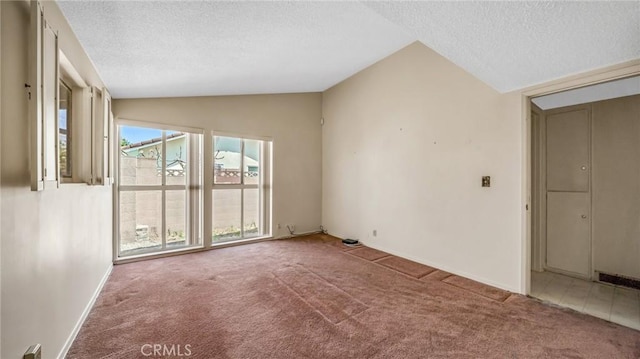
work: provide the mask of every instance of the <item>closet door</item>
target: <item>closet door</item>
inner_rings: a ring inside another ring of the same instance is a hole
[[[589,216],[590,206],[589,194],[580,192],[549,192],[547,199],[547,267],[576,274],[587,278],[590,274],[590,220]]]
[[[546,265],[549,269],[553,269],[583,277],[590,277],[591,255],[590,233],[591,229],[590,158],[590,111],[588,107],[573,107],[548,112],[546,116],[546,168],[547,206],[547,230]]]

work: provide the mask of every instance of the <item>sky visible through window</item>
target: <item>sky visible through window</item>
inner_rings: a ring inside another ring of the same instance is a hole
[[[65,109],[60,109],[59,112],[59,127],[62,129],[67,129],[67,110]]]
[[[145,140],[149,140],[155,138],[160,137],[158,129],[147,128],[126,126],[121,126],[121,135],[122,139],[126,139],[130,143],[137,143]]]
[[[153,139],[160,138],[162,135],[162,131],[158,129],[140,127],[126,126],[120,126],[121,138],[126,141],[127,144],[134,144]],[[239,141],[237,138],[223,137],[218,137],[216,148],[218,150],[234,152],[240,152]],[[247,145],[245,149],[245,155],[256,160],[258,157],[258,146],[252,143],[251,145]],[[169,131],[168,135],[175,132],[173,131]]]

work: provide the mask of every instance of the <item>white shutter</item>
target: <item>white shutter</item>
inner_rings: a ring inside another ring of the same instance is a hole
[[[43,127],[42,100],[42,31],[43,15],[41,5],[36,1],[31,1],[31,14],[29,56],[29,99],[30,161],[31,191],[40,191],[44,189],[43,152],[42,143],[43,145],[42,131]]]
[[[103,123],[102,119],[103,115],[103,109],[102,92],[96,87],[92,87],[91,92],[92,92],[91,131],[91,175],[91,185],[97,185],[102,183],[102,167],[103,137]]]
[[[44,127],[43,136],[45,189],[51,186],[57,188],[59,184],[59,131],[58,116],[59,78],[58,35],[47,22],[45,17],[43,23],[43,34],[42,38],[43,44],[43,69],[42,73],[43,77],[43,121]]]
[[[112,175],[112,170],[113,166],[112,163],[113,159],[112,150],[112,139],[113,125],[111,103],[111,97],[107,89],[103,88],[102,92],[103,104],[103,123],[102,127],[103,131],[103,138],[102,169],[103,185],[111,185],[113,180]]]
[[[58,155],[59,151],[58,136],[58,83],[59,79],[58,36],[56,31],[47,23],[41,4],[36,0],[31,0],[31,18],[29,48],[29,111],[30,133],[30,174],[31,190],[38,191],[51,187],[58,188],[59,182]]]
[[[92,91],[92,154],[91,158],[92,162],[92,185],[110,185],[112,182],[113,160],[111,139],[113,130],[111,107],[111,97],[106,88],[101,90],[93,86]]]

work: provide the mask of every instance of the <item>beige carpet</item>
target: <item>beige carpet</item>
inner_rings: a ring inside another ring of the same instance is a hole
[[[179,345],[184,358],[186,345],[192,358],[640,358],[640,332],[572,311],[546,305],[519,295],[489,299],[486,288],[478,293],[478,282],[468,283],[437,270],[417,278],[423,268],[397,260],[388,259],[396,269],[353,254],[356,249],[345,250],[330,236],[311,236],[293,240],[272,241],[116,266],[69,352],[68,358],[150,358],[147,344],[174,348],[165,358],[178,357],[176,349]],[[358,248],[359,253],[370,259],[381,254]]]

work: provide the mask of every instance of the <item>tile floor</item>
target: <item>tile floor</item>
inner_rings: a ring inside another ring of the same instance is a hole
[[[570,277],[550,272],[539,272],[531,271],[531,296],[546,301],[613,322],[629,327],[640,330],[640,290],[588,281]]]

